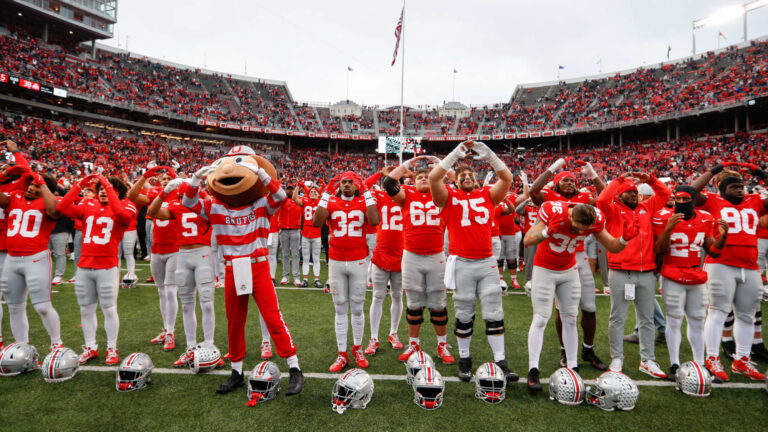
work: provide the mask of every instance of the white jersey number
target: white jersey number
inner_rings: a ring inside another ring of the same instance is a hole
[[[685,233],[679,232],[673,232],[670,237],[670,256],[677,257],[688,257],[690,252],[694,252],[697,257],[701,257],[701,252],[705,238],[705,233],[701,232],[697,233],[692,243],[689,238]]]
[[[578,236],[574,238],[571,238],[565,235],[559,233],[555,233],[551,235],[551,239],[549,243],[550,247],[554,252],[558,253],[562,253],[566,251],[570,254],[574,253],[577,246],[581,242],[587,237],[583,236]],[[559,242],[557,245],[554,240],[558,240]]]
[[[86,231],[83,237],[83,244],[93,243],[99,245],[103,245],[108,244],[111,238],[111,233],[114,223],[112,218],[104,216],[97,218],[92,215],[85,219],[86,227]],[[100,235],[95,235],[95,228],[100,229],[101,233]]]
[[[741,209],[740,211],[732,207],[726,207],[721,209],[721,216],[729,225],[728,235],[738,234],[743,231],[745,233],[751,235],[755,235],[757,231],[757,227],[759,222],[759,217],[755,210],[750,208]]]
[[[354,237],[363,237],[363,232],[362,228],[365,216],[363,212],[359,210],[353,210],[348,213],[341,211],[334,211],[329,218],[338,226],[338,229],[333,231],[332,233],[334,237],[341,237],[345,236]]]
[[[411,225],[416,226],[426,225],[429,226],[440,226],[439,210],[432,201],[425,203],[416,201],[412,201],[409,209],[411,217]]]
[[[12,237],[19,233],[22,237],[29,238],[33,238],[38,235],[43,218],[43,214],[38,210],[31,209],[23,212],[20,208],[15,208],[8,213],[10,227],[7,232],[7,236]]]
[[[473,210],[475,222],[482,225],[487,223],[489,220],[489,210],[482,206],[486,199],[482,198],[475,198],[467,200],[460,200],[454,197],[453,200],[453,205],[460,205],[462,208],[462,213],[461,226],[469,226],[471,222],[469,217],[470,209]]]
[[[196,213],[188,212],[182,214],[181,224],[184,229],[181,234],[185,237],[194,237],[198,235],[198,229],[197,224],[191,221],[197,217]]]
[[[382,230],[388,230],[401,231],[403,230],[402,221],[402,215],[400,207],[395,205],[396,206],[383,206],[381,210],[381,226]]]
[[[311,222],[315,213],[317,206],[313,207],[313,206],[306,205],[308,206],[304,206],[303,210],[304,216],[304,220],[307,221]]]

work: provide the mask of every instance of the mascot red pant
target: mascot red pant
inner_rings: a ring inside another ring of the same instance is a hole
[[[297,350],[289,330],[280,312],[275,288],[270,275],[269,262],[263,257],[259,257],[262,261],[251,264],[253,287],[252,296],[267,326],[279,357],[289,357],[295,354]],[[236,295],[232,265],[227,265],[225,271],[225,302],[228,330],[228,338],[230,361],[241,361],[246,353],[245,328],[250,295]]]

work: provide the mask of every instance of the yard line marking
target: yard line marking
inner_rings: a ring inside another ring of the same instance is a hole
[[[765,384],[759,383],[725,383],[719,384],[713,383],[712,388],[747,389],[763,389]],[[193,370],[186,368],[154,368],[152,373],[166,374],[171,375],[194,375]],[[639,386],[656,387],[675,387],[675,382],[657,380],[634,380],[635,384]],[[406,375],[378,374],[369,374],[374,381],[406,381]],[[110,366],[81,366],[79,371],[96,372],[115,372],[118,367]],[[341,373],[337,374],[323,373],[303,372],[307,378],[326,379],[337,379],[344,375]],[[208,372],[201,375],[209,375],[228,376],[232,373],[228,370],[221,369]],[[459,377],[447,376],[442,378],[447,382],[460,382]],[[595,380],[584,380],[585,384],[593,385]],[[545,378],[540,381],[545,384],[549,382],[548,378]],[[281,371],[281,375],[288,376],[289,372]],[[250,371],[244,371],[245,376],[250,376]],[[524,385],[526,380],[521,380],[518,384]]]

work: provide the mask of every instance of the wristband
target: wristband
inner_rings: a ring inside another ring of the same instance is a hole
[[[363,194],[364,199],[365,197],[365,202],[366,206],[375,206],[376,202],[372,195],[370,191],[366,190]]]
[[[328,192],[323,192],[323,193],[318,203],[318,207],[325,208],[327,208],[329,197],[330,199],[330,194],[326,193]]]
[[[620,237],[619,240],[622,245],[626,246],[629,242],[629,241],[624,239],[623,237]]]
[[[266,186],[272,179],[269,175],[263,168],[259,168],[257,172],[256,173],[259,178],[264,185]]]
[[[545,239],[549,237],[548,228],[549,227],[545,227],[541,232],[541,237]]]
[[[507,167],[504,163],[496,154],[492,153],[490,158],[488,162],[489,162],[495,172],[499,172],[505,170]]]

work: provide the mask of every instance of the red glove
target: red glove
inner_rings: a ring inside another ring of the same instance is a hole
[[[337,175],[331,179],[325,187],[324,192],[328,193],[332,196],[336,191],[337,187],[337,183],[340,175]]]
[[[107,178],[102,175],[98,175],[97,174],[96,179],[101,185],[102,186],[106,188],[107,187],[111,187],[111,184]]]
[[[632,221],[625,222],[623,229],[622,238],[627,242],[639,235],[639,224],[636,216]]]
[[[80,180],[77,184],[80,189],[82,189],[91,185],[92,185],[95,179],[98,175],[96,174],[91,174]]]
[[[579,166],[583,166],[587,164],[587,162],[582,160],[575,160],[575,164]]]
[[[31,172],[31,169],[29,167],[25,166],[18,165],[14,165],[6,169],[5,173],[7,176],[20,175],[26,174]]]
[[[750,163],[742,163],[738,165],[740,166],[747,169],[751,172],[752,172],[756,171],[760,169],[757,165]]]
[[[40,187],[44,186],[45,185],[45,181],[43,177],[38,173],[32,172],[30,172],[29,175],[31,179],[32,183]]]
[[[723,162],[722,165],[724,167],[736,166],[740,166],[743,165],[738,162],[735,162],[729,161],[727,162]]]
[[[569,162],[573,160],[575,158],[571,157],[566,157],[564,158],[563,158],[565,162]]]
[[[147,170],[143,175],[144,178],[154,177],[160,174],[164,171],[166,171],[172,179],[176,177],[176,173],[171,167],[165,166],[156,166]]]
[[[368,189],[363,179],[357,175],[353,178],[353,182],[356,187],[360,193],[361,195],[367,191]]]

